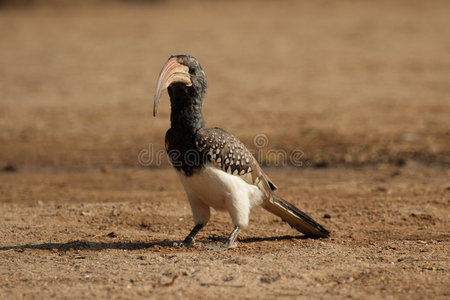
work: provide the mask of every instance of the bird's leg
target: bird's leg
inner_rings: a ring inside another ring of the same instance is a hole
[[[194,245],[194,238],[197,234],[205,225],[201,224],[196,224],[189,234],[179,246],[190,247]]]
[[[207,246],[203,249],[208,250],[218,250],[231,248],[236,246],[235,240],[239,231],[240,231],[240,227],[237,225],[236,225],[230,235],[227,241],[221,245],[215,246]]]

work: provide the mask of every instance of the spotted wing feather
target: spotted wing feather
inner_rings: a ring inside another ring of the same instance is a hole
[[[250,184],[256,185],[269,196],[276,187],[263,172],[258,163],[252,154],[243,143],[231,134],[220,128],[207,128],[198,130],[196,135],[195,144],[199,152],[203,154],[206,159],[207,163],[214,165],[215,167],[235,176],[239,176]]]

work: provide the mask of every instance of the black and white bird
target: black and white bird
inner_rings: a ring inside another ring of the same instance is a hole
[[[181,244],[188,247],[194,244],[194,237],[208,222],[210,218],[210,208],[228,211],[234,225],[234,229],[225,243],[217,247],[208,247],[208,249],[222,249],[234,246],[236,237],[240,229],[248,227],[250,210],[255,206],[259,206],[280,217],[294,228],[309,237],[327,237],[331,233],[306,214],[293,205],[279,197],[274,192],[277,188],[263,171],[257,161],[244,144],[231,134],[220,128],[207,128],[202,114],[202,108],[207,87],[206,77],[199,63],[192,55],[176,55],[169,58],[160,73],[157,84],[153,113],[155,117],[161,93],[167,88],[170,97],[171,105],[171,127],[167,132],[165,138],[165,146],[172,164],[176,170],[187,195],[193,214],[195,226]]]

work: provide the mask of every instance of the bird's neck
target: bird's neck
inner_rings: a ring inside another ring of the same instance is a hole
[[[171,126],[172,130],[189,135],[193,135],[200,129],[205,127],[205,122],[202,113],[202,107],[203,99],[179,99],[171,99],[172,104],[171,115]]]

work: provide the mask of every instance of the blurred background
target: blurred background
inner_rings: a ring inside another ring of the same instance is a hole
[[[254,136],[263,133],[269,138],[267,149],[281,149],[289,153],[299,149],[304,152],[304,159],[313,166],[385,164],[450,164],[450,1],[144,1],[75,1],[1,0],[0,5],[0,167],[6,170],[49,168],[77,169],[139,166],[137,154],[153,145],[155,150],[164,148],[164,135],[169,125],[169,97],[164,94],[157,119],[152,117],[152,104],[158,72],[170,55],[188,53],[199,59],[208,78],[209,87],[204,109],[207,125],[223,127],[236,135],[252,149]]]

